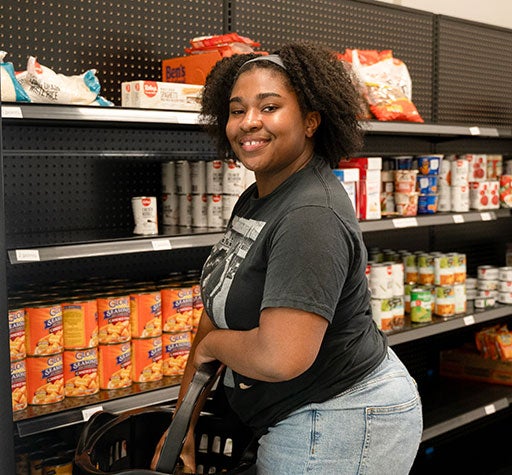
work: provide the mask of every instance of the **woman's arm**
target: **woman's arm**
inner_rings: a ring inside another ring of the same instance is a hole
[[[328,323],[326,319],[316,314],[291,308],[276,307],[264,309],[261,313],[260,326],[248,331],[242,331],[211,329],[198,344],[195,349],[193,360],[196,367],[202,363],[214,360],[218,360],[236,372],[250,378],[262,381],[273,382],[286,381],[298,376],[307,370],[314,362],[318,354]]]

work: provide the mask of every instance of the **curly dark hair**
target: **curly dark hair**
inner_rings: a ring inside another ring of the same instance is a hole
[[[310,43],[297,43],[286,44],[275,52],[283,61],[286,71],[278,65],[269,61],[259,61],[243,64],[259,55],[253,53],[236,55],[220,60],[212,69],[207,77],[203,93],[200,121],[211,136],[215,139],[219,156],[224,158],[230,155],[231,149],[225,131],[229,116],[229,100],[232,89],[239,74],[253,68],[271,68],[283,75],[291,89],[295,92],[302,112],[317,111],[321,114],[321,123],[315,134],[315,152],[326,160],[334,169],[342,158],[347,158],[362,149],[364,133],[358,120],[360,113],[360,98],[354,77],[332,51],[322,46]]]

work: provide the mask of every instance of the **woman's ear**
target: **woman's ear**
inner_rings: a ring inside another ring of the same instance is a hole
[[[306,137],[310,138],[314,135],[320,124],[321,120],[321,114],[317,111],[311,111],[306,114],[305,121],[305,131]]]

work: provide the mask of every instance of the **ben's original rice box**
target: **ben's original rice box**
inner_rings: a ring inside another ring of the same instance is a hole
[[[199,111],[203,85],[198,85],[162,82],[143,80],[136,80],[138,81],[122,82],[121,105],[124,107],[145,108],[154,109],[169,109],[191,111]]]

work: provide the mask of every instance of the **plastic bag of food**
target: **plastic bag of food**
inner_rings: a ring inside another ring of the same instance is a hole
[[[378,51],[374,50],[347,50],[342,58],[350,61],[356,74],[361,81],[365,96],[371,111],[376,118],[381,121],[401,121],[424,122],[412,101],[412,82],[406,65],[401,60],[394,58],[391,50]]]
[[[12,63],[8,62],[4,62],[4,58],[8,54],[4,51],[0,51],[0,58],[1,102],[30,102],[30,99],[18,80]]]
[[[100,105],[111,106],[113,104],[100,96],[100,84],[96,74],[96,70],[91,69],[80,75],[76,75],[68,76],[56,73],[51,69],[40,64],[35,57],[30,56],[27,65],[27,70],[17,75],[19,81],[32,101],[36,103],[68,104],[77,105]]]
[[[226,34],[218,35],[197,37],[190,40],[191,48],[185,48],[185,51],[188,55],[206,53],[216,51],[220,53],[222,57],[227,57],[236,54],[242,54],[254,52],[254,48],[259,47],[261,44],[249,38],[238,35],[236,32]]]

